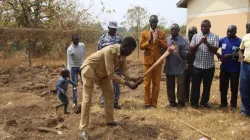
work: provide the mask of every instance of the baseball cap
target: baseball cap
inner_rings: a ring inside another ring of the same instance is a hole
[[[108,27],[111,28],[117,29],[118,27],[117,22],[115,21],[110,21]]]

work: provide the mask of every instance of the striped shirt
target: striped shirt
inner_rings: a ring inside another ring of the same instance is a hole
[[[214,53],[211,51],[209,49],[203,42],[199,47],[195,53],[195,57],[194,64],[193,64],[196,68],[207,69],[214,67]],[[219,39],[218,35],[214,34],[210,32],[211,33],[208,33],[207,39],[208,43],[214,46],[219,47]],[[193,36],[190,46],[194,46],[198,44],[201,39],[202,39],[203,35],[202,33],[198,33]]]
[[[178,75],[184,72],[186,68],[186,56],[189,49],[189,47],[188,43],[183,37],[179,36],[177,36],[174,40],[170,34],[167,39],[168,45],[170,46],[173,40],[175,42],[176,48],[173,54],[172,52],[166,59],[166,61],[164,69],[164,73],[168,74],[169,75]]]

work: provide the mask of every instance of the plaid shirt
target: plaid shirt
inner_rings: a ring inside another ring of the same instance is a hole
[[[204,69],[208,69],[214,67],[214,53],[211,51],[209,49],[203,42],[199,47],[195,53],[195,58],[194,63],[193,65],[198,68]],[[209,34],[208,32],[207,40],[209,43],[210,44],[214,46],[219,47],[219,37],[217,35],[210,32]],[[203,35],[202,33],[198,33],[193,36],[190,46],[194,46],[198,44],[201,39],[202,39]]]

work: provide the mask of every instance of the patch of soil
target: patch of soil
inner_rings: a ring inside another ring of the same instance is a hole
[[[0,90],[1,94],[0,103],[0,139],[34,140],[59,140],[63,139],[68,140],[75,140],[79,139],[78,134],[81,106],[79,105],[73,109],[71,108],[72,96],[70,93],[69,97],[70,103],[67,110],[71,112],[68,116],[63,114],[62,108],[60,108],[56,114],[54,106],[60,103],[55,91],[55,87],[56,83],[59,78],[59,73],[60,67],[37,66],[28,68],[24,67],[9,69],[0,68]],[[112,140],[123,139],[136,140],[141,139],[145,140],[162,139],[177,139],[178,134],[167,126],[158,126],[151,124],[139,124],[148,120],[146,117],[135,118],[127,116],[116,116],[116,119],[120,120],[121,125],[114,128],[106,127],[104,111],[99,112],[91,112],[90,126],[89,127],[91,139],[108,139]],[[140,61],[135,62],[129,61],[128,65],[133,71],[134,76],[143,75],[143,66]],[[132,101],[128,101],[121,104],[124,111],[136,108],[142,108],[142,106]],[[93,104],[99,104],[100,89],[95,86],[93,94]],[[61,131],[64,134],[60,135],[55,133],[38,131],[37,127],[44,127]],[[127,87],[121,86],[122,91],[121,95],[130,94],[131,91]],[[136,98],[143,98],[143,91],[136,91],[133,96]],[[79,101],[81,99],[82,87],[79,85],[78,92]],[[72,88],[71,85],[68,90],[71,92]],[[161,80],[165,80],[163,76]]]

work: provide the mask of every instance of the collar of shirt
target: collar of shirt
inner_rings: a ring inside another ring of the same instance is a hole
[[[124,61],[125,60],[125,56],[121,56],[121,52],[120,49],[121,51],[120,47],[122,46],[119,46],[116,54],[120,61]]]
[[[150,26],[150,30],[153,34],[153,39],[155,40],[158,32],[158,28],[157,26],[155,30],[153,30]]]
[[[108,31],[106,34],[107,37],[114,38],[118,35],[116,34],[113,36],[109,35]]]
[[[230,39],[231,38],[226,37],[229,41],[233,41],[239,38],[236,36],[235,37]]]
[[[175,38],[174,39],[172,35],[171,34],[168,38],[169,43],[172,44],[172,40],[173,41],[178,44],[175,45],[179,45],[178,42],[179,42],[181,37],[179,36],[178,36]]]
[[[117,49],[117,54],[116,52],[117,56],[121,56],[121,50],[120,52],[121,48],[119,47],[121,47],[120,45]]]
[[[207,37],[211,35],[211,32],[209,32],[208,34],[207,32]],[[204,36],[206,35],[203,35],[203,32],[202,35]]]
[[[79,47],[80,46],[80,42],[79,41],[78,45],[75,45],[72,41],[72,46],[75,47]]]
[[[61,81],[62,80],[66,80],[67,79],[62,76],[60,76]]]
[[[158,30],[158,28],[157,26],[155,30],[153,30],[150,26],[150,31],[155,32],[159,31]]]
[[[180,38],[180,36],[176,36],[174,39],[172,35],[168,36],[170,37],[170,40],[179,40]]]
[[[118,56],[119,61],[124,61],[126,57],[121,55],[121,45],[118,45],[116,49],[117,53],[116,51],[117,58]]]

